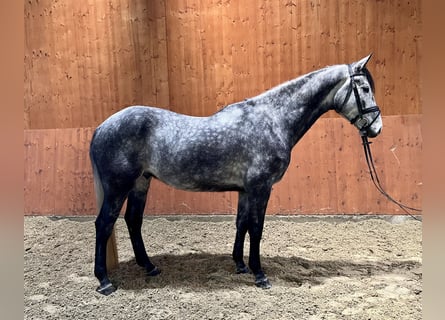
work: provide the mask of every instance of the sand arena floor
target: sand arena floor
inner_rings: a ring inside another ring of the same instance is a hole
[[[59,219],[46,217],[24,217],[24,319],[262,319],[422,319],[422,223],[411,219],[389,218],[372,219],[359,217],[345,219],[338,217],[318,218],[266,217],[261,250],[263,267],[272,283],[272,288],[268,290],[257,289],[253,283],[253,276],[235,274],[231,254],[235,231],[235,216],[195,217],[147,217],[142,227],[147,250],[153,261],[162,271],[160,277],[146,278],[142,269],[136,265],[124,220],[120,218],[116,225],[120,264],[110,275],[118,290],[107,298],[95,292],[98,283],[93,274],[94,248],[94,218]],[[248,241],[245,249],[248,254]]]

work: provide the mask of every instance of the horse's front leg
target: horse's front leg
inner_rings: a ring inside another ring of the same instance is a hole
[[[250,209],[249,214],[248,230],[250,239],[249,266],[255,276],[255,283],[259,288],[267,289],[271,287],[271,284],[261,268],[260,255],[260,243],[262,235],[264,223],[265,213],[271,190],[270,188],[267,189],[263,188],[263,189],[252,194],[249,204]]]
[[[236,266],[236,273],[248,273],[249,271],[248,267],[245,264],[243,259],[244,251],[244,244],[245,238],[248,228],[248,200],[247,193],[243,192],[239,192],[238,207],[237,215],[236,220],[236,234],[234,246],[232,256]]]
[[[242,194],[240,193],[239,209],[237,217],[237,236],[235,242],[233,257],[237,266],[237,271],[244,266],[246,268],[242,259],[243,251],[243,245],[246,231],[248,231],[250,239],[249,266],[250,269],[255,276],[255,284],[259,287],[266,289],[271,287],[270,283],[263,271],[261,267],[260,256],[260,243],[262,235],[267,204],[270,196],[271,188],[267,185],[262,186],[257,186]]]

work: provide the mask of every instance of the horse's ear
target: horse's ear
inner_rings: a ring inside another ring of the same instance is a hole
[[[355,72],[359,72],[364,69],[366,65],[370,59],[372,55],[372,52],[371,54],[355,63],[353,67]]]

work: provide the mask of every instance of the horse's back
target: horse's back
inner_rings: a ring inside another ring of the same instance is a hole
[[[139,175],[145,172],[161,176],[168,171],[172,172],[179,169],[184,162],[177,158],[181,154],[183,159],[190,154],[190,150],[210,146],[210,142],[205,143],[201,140],[211,137],[208,117],[196,117],[180,114],[167,110],[154,107],[142,106],[132,106],[121,110],[112,115],[96,128],[91,142],[90,153],[93,162],[104,171],[108,171],[110,175],[127,174],[131,171]]]

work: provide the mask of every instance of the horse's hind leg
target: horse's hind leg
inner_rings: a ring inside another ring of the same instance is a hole
[[[130,192],[128,196],[126,213],[125,214],[125,219],[129,232],[132,245],[134,251],[137,264],[145,268],[148,275],[151,276],[157,276],[161,271],[152,264],[146,252],[141,232],[141,228],[143,220],[143,215],[146,199],[151,177],[140,176],[136,182],[134,187]]]
[[[117,289],[113,286],[108,277],[106,265],[107,245],[108,240],[112,232],[115,223],[118,217],[124,201],[125,199],[125,194],[114,197],[112,197],[105,195],[100,212],[95,222],[96,232],[96,238],[95,261],[94,273],[101,285],[95,290],[98,292],[105,295],[109,295]]]
[[[236,273],[248,273],[249,271],[248,267],[245,264],[243,259],[244,251],[244,246],[245,238],[248,228],[248,209],[247,194],[244,192],[240,192],[239,195],[237,216],[236,217],[236,236],[232,256],[236,266]]]

